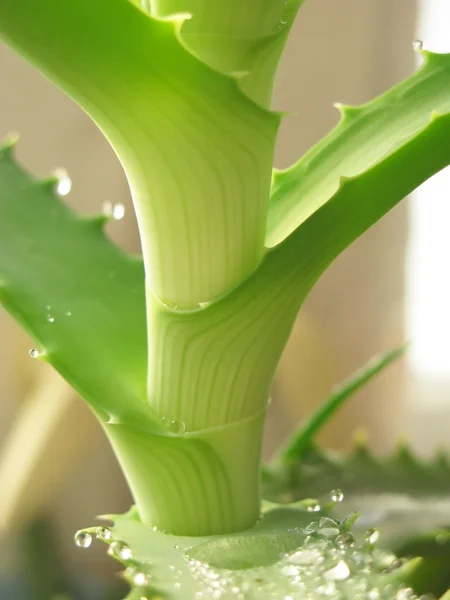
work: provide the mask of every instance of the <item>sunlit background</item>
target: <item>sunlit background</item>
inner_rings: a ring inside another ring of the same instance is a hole
[[[450,397],[450,290],[448,279],[450,256],[450,170],[433,178],[347,250],[320,280],[300,314],[276,378],[264,452],[268,456],[296,422],[327,395],[331,387],[364,363],[370,356],[411,340],[409,354],[356,395],[321,435],[320,442],[332,448],[348,449],[355,429],[366,428],[372,448],[381,454],[390,451],[400,435],[407,434],[416,450],[428,455],[437,444],[449,447]],[[27,355],[32,343],[0,309],[0,532],[0,600],[70,600],[54,593],[69,589],[71,600],[112,600],[123,597],[123,588],[113,574],[115,567],[104,555],[104,548],[95,546],[87,555],[74,547],[72,540],[75,529],[94,523],[95,514],[123,511],[132,503],[113,455],[89,411],[57,376]],[[417,66],[417,56],[412,50],[412,40],[422,38],[425,48],[450,52],[450,1],[444,0],[308,0],[300,14],[279,73],[274,107],[297,113],[284,122],[279,139],[277,166],[287,166],[337,123],[338,113],[332,106],[335,101],[356,104],[367,101],[412,72]],[[90,215],[100,211],[103,202],[125,203],[126,217],[109,225],[112,238],[134,252],[140,248],[127,185],[119,165],[105,141],[81,111],[8,49],[0,46],[0,136],[14,129],[22,132],[17,156],[35,174],[44,175],[56,167],[66,166],[74,183],[67,202]]]

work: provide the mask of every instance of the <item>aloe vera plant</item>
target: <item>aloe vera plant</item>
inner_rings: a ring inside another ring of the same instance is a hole
[[[230,0],[219,7],[210,0],[1,0],[0,32],[4,40],[50,78],[88,113],[110,141],[128,177],[140,231],[143,258],[127,255],[109,241],[103,230],[107,215],[90,218],[75,215],[59,197],[68,188],[65,175],[37,181],[14,162],[12,139],[5,142],[0,153],[0,301],[38,342],[30,356],[50,363],[81,394],[97,416],[114,449],[137,503],[128,515],[114,517],[114,528],[100,528],[97,536],[110,544],[110,552],[129,567],[130,599],[185,598],[414,598],[409,582],[429,581],[419,560],[403,564],[386,551],[374,548],[374,531],[358,545],[349,530],[355,518],[329,514],[342,495],[338,489],[325,504],[301,498],[323,494],[322,482],[339,481],[343,473],[354,474],[347,486],[357,501],[368,485],[371,495],[392,492],[445,495],[448,491],[448,464],[445,460],[421,467],[405,452],[383,466],[361,452],[346,464],[337,464],[314,449],[312,437],[326,416],[348,393],[394,357],[386,356],[331,400],[263,474],[264,505],[261,512],[260,451],[270,387],[280,357],[302,302],[321,274],[335,257],[418,185],[450,163],[450,57],[421,50],[423,64],[415,74],[381,96],[360,107],[338,106],[341,116],[337,127],[288,170],[273,170],[274,145],[282,115],[269,109],[277,64],[302,0]],[[92,542],[92,530],[79,532],[77,544],[86,547]]]

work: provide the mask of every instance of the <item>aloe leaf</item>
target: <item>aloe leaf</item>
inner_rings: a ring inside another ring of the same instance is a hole
[[[40,358],[52,364],[84,397],[102,421],[122,420],[153,428],[150,412],[146,402],[146,354],[144,277],[142,260],[126,254],[108,240],[103,231],[104,218],[83,218],[76,215],[57,196],[58,181],[54,177],[44,181],[35,180],[14,162],[11,147],[5,146],[0,154],[0,301],[36,340]]]
[[[232,0],[222,5],[220,11],[211,10],[209,0],[156,0],[153,4],[153,14],[162,17],[169,17],[177,13],[190,13],[190,18],[182,26],[181,37],[189,49],[202,60],[222,73],[239,74],[239,85],[246,95],[265,107],[270,107],[276,70],[296,15],[304,0],[278,0],[268,3],[264,0],[245,2],[238,0]]]
[[[420,556],[425,558],[414,574],[411,579],[411,583],[417,592],[423,594],[431,593],[438,597],[444,592],[450,588],[450,529],[438,529],[432,530],[423,535],[412,537],[402,544],[398,546],[397,551],[400,556]]]
[[[267,246],[274,246],[317,212],[323,228],[321,237],[330,238],[329,245],[337,243],[337,237],[364,231],[371,216],[371,224],[423,181],[450,162],[447,140],[449,129],[450,95],[447,90],[450,83],[450,55],[422,51],[423,65],[416,73],[379,97],[359,107],[338,105],[342,117],[337,127],[288,170],[275,172],[268,218]],[[326,224],[331,216],[335,217],[332,231]]]
[[[150,16],[127,0],[80,0],[74,2],[55,0],[4,0],[0,6],[0,34],[7,43],[28,59],[70,96],[94,119],[111,143],[123,165],[129,181],[138,218],[149,290],[167,304],[190,308],[226,292],[254,271],[264,255],[264,242],[273,153],[280,117],[256,104],[240,90],[236,78],[217,72],[192,55],[181,41],[179,33],[183,18],[179,16],[163,21]]]
[[[348,456],[322,451],[312,446],[301,452],[296,460],[289,463],[275,463],[266,467],[264,474],[263,495],[273,501],[293,501],[305,495],[320,498],[327,497],[331,489],[344,490],[345,503],[336,506],[337,515],[342,511],[357,510],[361,513],[360,521],[366,527],[379,527],[382,542],[398,549],[411,538],[425,533],[433,528],[449,526],[450,520],[450,459],[442,453],[428,462],[415,457],[405,444],[400,445],[397,451],[388,457],[378,458],[372,455],[361,439],[355,449]]]
[[[333,415],[352,395],[393,362],[404,354],[406,345],[390,352],[374,357],[370,361],[347,380],[337,387],[326,400],[319,407],[315,412],[302,423],[299,429],[279,452],[282,461],[288,461],[299,458],[307,448],[311,446],[315,436]]]
[[[228,536],[210,536],[205,538],[174,536],[150,530],[140,522],[134,509],[125,515],[111,515],[114,527],[97,529],[99,537],[109,543],[109,553],[127,567],[124,575],[132,587],[129,598],[188,600],[221,598],[228,600],[238,597],[250,600],[298,598],[315,599],[322,596],[341,599],[354,598],[361,590],[374,593],[372,597],[390,600],[409,582],[418,565],[417,560],[403,565],[392,553],[376,548],[365,542],[357,544],[343,522],[327,517],[323,511],[311,511],[312,503],[305,501],[289,506],[266,505],[259,522],[249,530]],[[97,532],[95,528],[77,533],[76,539],[83,541]]]

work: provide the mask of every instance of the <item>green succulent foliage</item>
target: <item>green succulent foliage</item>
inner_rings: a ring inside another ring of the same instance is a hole
[[[58,198],[58,175],[39,182],[14,163],[13,152],[14,140],[8,140],[0,152],[1,209],[0,232],[0,298],[2,303],[41,345],[39,357],[53,365],[83,396],[103,422],[113,421],[146,424],[149,429],[156,426],[145,403],[146,360],[144,273],[142,260],[125,254],[108,240],[104,232],[106,218],[102,215],[92,218],[79,217]]]
[[[277,462],[265,467],[263,481],[264,496],[272,501],[287,502],[294,501],[305,495],[321,499],[326,496],[330,489],[339,488],[345,490],[346,509],[362,511],[364,524],[381,528],[381,539],[390,546],[398,549],[411,538],[438,527],[444,528],[450,526],[450,461],[447,455],[441,454],[428,462],[416,458],[404,444],[393,455],[385,458],[378,458],[372,455],[363,441],[347,456],[327,452],[312,445],[290,463]]]
[[[267,400],[275,369],[299,309],[312,286],[336,256],[422,182],[450,163],[450,56],[423,52],[423,65],[416,74],[362,107],[342,107],[339,125],[289,170],[271,172],[274,146],[281,115],[269,110],[275,69],[301,0],[269,3],[259,0],[253,13],[243,10],[242,0],[229,0],[220,13],[204,10],[204,0],[155,0],[150,3],[125,0],[3,0],[0,4],[0,35],[83,107],[109,139],[127,172],[141,232],[143,259],[128,256],[109,242],[103,231],[104,217],[88,218],[77,216],[57,198],[58,180],[36,181],[15,163],[8,142],[0,153],[0,300],[41,345],[41,358],[48,361],[78,390],[96,413],[118,456],[135,497],[142,523],[130,516],[116,519],[114,537],[127,543],[146,570],[156,548],[180,566],[186,554],[173,548],[173,537],[147,530],[150,523],[181,535],[197,536],[191,560],[214,564],[214,556],[230,557],[226,572],[270,568],[281,589],[286,581],[275,577],[280,562],[266,563],[273,550],[291,552],[306,542],[302,524],[310,512],[300,505],[285,509],[270,507],[261,522],[254,525],[259,513],[259,457]],[[416,499],[447,493],[448,462],[421,465],[405,450],[385,462],[376,462],[362,447],[345,461],[322,454],[311,445],[314,431],[348,394],[344,389],[289,447],[279,462],[265,470],[264,487],[268,497],[278,500],[320,495],[334,487],[343,487],[349,500],[412,494]],[[390,577],[371,562],[369,584],[393,594]],[[199,591],[191,570],[182,568],[184,594]],[[251,532],[213,540],[202,535],[247,530]],[[339,556],[339,547],[325,546],[323,556]],[[174,13],[192,12],[191,20]]]
[[[369,539],[357,544],[350,530],[357,514],[342,521],[329,517],[330,506],[321,510],[315,501],[305,501],[286,506],[266,503],[259,522],[249,530],[227,536],[199,538],[173,536],[150,530],[140,522],[137,511],[133,509],[128,514],[108,516],[114,523],[113,527],[84,530],[75,534],[79,545],[88,546],[93,535],[109,544],[109,553],[126,567],[124,575],[132,587],[128,599],[149,600],[178,599],[189,600],[222,598],[226,600],[237,598],[252,600],[263,599],[284,600],[288,598],[315,599],[319,597],[348,598],[360,597],[387,599],[416,598],[408,584],[421,564],[420,560],[400,561],[390,552],[378,549]]]

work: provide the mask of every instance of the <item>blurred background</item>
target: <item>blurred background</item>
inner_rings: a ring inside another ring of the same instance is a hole
[[[450,241],[448,234],[450,174],[444,171],[418,190],[347,250],[320,280],[303,307],[276,375],[265,446],[267,458],[296,422],[327,396],[332,386],[345,378],[373,355],[409,340],[413,343],[406,358],[396,363],[352,399],[322,434],[320,442],[330,448],[348,449],[355,429],[366,428],[373,450],[386,454],[400,435],[406,435],[420,454],[429,455],[437,445],[449,446],[447,425],[450,417],[450,287],[447,282]],[[0,600],[63,600],[69,597],[54,593],[68,590],[72,599],[111,600],[122,597],[120,582],[112,576],[115,566],[104,555],[104,549],[94,546],[88,556],[73,546],[74,530],[94,523],[94,515],[126,510],[132,502],[111,450],[87,408],[47,366],[29,359],[30,340],[0,308]],[[450,52],[450,3],[446,0],[308,0],[301,10],[279,71],[274,107],[296,113],[283,123],[277,150],[277,167],[287,166],[329,130],[339,119],[332,102],[363,103],[410,74],[417,66],[417,56],[412,50],[412,40],[422,38],[425,48]],[[36,175],[47,175],[53,168],[65,166],[74,184],[68,202],[84,213],[98,214],[103,202],[126,204],[125,219],[109,224],[111,237],[129,250],[139,252],[139,242],[128,190],[120,165],[106,142],[84,114],[47,81],[5,47],[0,46],[0,137],[12,130],[21,132],[18,157]]]

